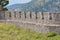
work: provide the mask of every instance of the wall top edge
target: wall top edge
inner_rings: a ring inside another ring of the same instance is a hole
[[[60,12],[36,12],[39,13],[60,13]],[[17,11],[4,11],[7,12],[19,12]],[[20,12],[23,13],[25,12]],[[26,13],[28,13],[27,11]],[[32,13],[34,13],[33,11]]]

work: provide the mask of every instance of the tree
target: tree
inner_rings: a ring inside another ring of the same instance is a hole
[[[9,9],[5,8],[3,7],[5,6],[10,2],[7,0],[0,0],[0,11],[4,11]]]

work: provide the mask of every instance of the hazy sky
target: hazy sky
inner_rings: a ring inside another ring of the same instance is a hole
[[[32,0],[9,0],[9,5],[15,4],[19,4],[18,3],[20,4],[23,3],[27,3],[31,1]]]

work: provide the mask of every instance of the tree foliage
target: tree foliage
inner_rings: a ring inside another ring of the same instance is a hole
[[[3,7],[5,6],[10,3],[9,2],[8,0],[0,0],[0,4],[2,7],[3,12],[4,11],[8,9],[6,8]]]

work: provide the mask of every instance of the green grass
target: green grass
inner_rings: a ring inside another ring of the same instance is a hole
[[[60,35],[56,34],[57,33],[51,32],[46,34],[42,34],[34,31],[32,31],[28,29],[21,28],[17,26],[9,24],[0,23],[0,40],[60,40]]]

